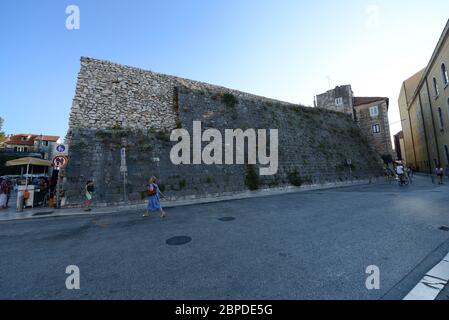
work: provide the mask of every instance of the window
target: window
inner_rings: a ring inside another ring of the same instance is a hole
[[[379,110],[378,106],[374,106],[369,109],[370,115],[372,117],[377,117],[379,114]]]
[[[444,63],[441,66],[443,81],[444,84],[447,85],[449,84],[449,77],[447,69]]]
[[[442,110],[439,106],[438,108],[438,112],[440,124],[440,130],[443,130],[444,128],[444,122],[443,117]]]
[[[335,101],[335,105],[338,106],[342,106],[343,104],[343,98],[339,97],[340,98],[336,98]]]
[[[438,97],[439,95],[439,89],[438,85],[437,80],[436,78],[433,78],[433,83],[435,96]]]
[[[379,133],[381,132],[380,125],[378,124],[376,124],[372,126],[373,133]]]

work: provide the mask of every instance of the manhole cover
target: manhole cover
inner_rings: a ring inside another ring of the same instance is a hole
[[[449,227],[445,226],[443,226],[439,228],[440,230],[445,231],[449,231]]]
[[[36,213],[31,216],[35,217],[33,216],[39,216],[50,215],[54,213],[53,211],[48,211],[50,212],[42,212]]]
[[[184,245],[192,241],[192,238],[187,236],[178,236],[176,237],[171,238],[167,240],[166,239],[166,243],[171,246],[177,246]]]
[[[287,257],[287,254],[285,253],[279,253],[279,256],[285,258]]]
[[[234,221],[236,219],[233,217],[222,217],[224,218],[220,218],[217,220],[224,222]]]

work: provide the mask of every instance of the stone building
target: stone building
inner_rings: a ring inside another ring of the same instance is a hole
[[[83,57],[71,110],[66,141],[69,147],[69,162],[64,175],[65,206],[79,206],[83,200],[81,191],[87,179],[94,179],[96,186],[96,203],[112,205],[125,202],[140,203],[146,199],[146,187],[148,176],[155,175],[159,177],[159,185],[170,199],[190,199],[245,192],[249,190],[327,183],[344,183],[351,180],[372,178],[383,174],[381,160],[369,147],[359,129],[350,118],[339,112],[306,107],[250,94],[239,91],[90,58]],[[176,143],[170,140],[172,129],[181,128],[192,134],[193,121],[201,121],[203,129],[212,128],[222,132],[227,129],[264,129],[277,129],[279,133],[278,156],[278,172],[272,176],[258,176],[261,164],[251,165],[245,158],[245,164],[224,165],[218,164],[175,165],[171,162],[170,151]],[[126,162],[127,168],[125,184],[121,170],[121,148],[126,148]],[[347,159],[352,159],[352,164],[348,166]]]
[[[315,106],[323,109],[332,110],[338,112],[342,112],[351,116],[354,117],[353,98],[353,93],[352,89],[350,85],[346,85],[342,86],[338,86],[334,89],[330,90],[325,93],[317,95],[315,99]]]
[[[315,99],[315,105],[317,108],[341,112],[350,116],[358,125],[368,140],[371,146],[380,156],[393,155],[388,116],[389,99],[385,97],[355,97],[350,85],[339,86],[322,94],[317,95]]]
[[[394,136],[394,140],[395,150],[396,160],[402,161],[403,163],[407,163],[407,161],[405,153],[405,148],[404,135],[402,130],[395,135]]]
[[[448,21],[426,68],[418,72],[402,83],[400,94],[398,101],[401,115],[402,125],[404,135],[405,153],[408,165],[413,166],[416,170],[433,173],[436,166],[449,164],[449,75],[448,71],[449,63],[449,21]]]

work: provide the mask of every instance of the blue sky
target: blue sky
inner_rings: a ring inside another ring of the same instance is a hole
[[[4,118],[4,132],[9,133],[44,133],[64,136],[67,130],[71,102],[74,95],[80,56],[89,56],[220,85],[286,101],[313,105],[313,95],[329,90],[329,85],[351,84],[357,96],[387,96],[391,99],[390,120],[393,134],[400,130],[400,120],[397,103],[401,82],[426,65],[449,16],[449,0],[412,1],[408,0],[383,1],[345,0],[338,1],[212,0],[147,1],[57,0],[38,1],[2,0],[0,4],[0,116]],[[81,29],[69,31],[65,28],[66,6],[76,4],[81,10]]]

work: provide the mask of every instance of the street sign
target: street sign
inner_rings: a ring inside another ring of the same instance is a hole
[[[352,160],[351,159],[347,159],[347,165],[350,166],[352,165]]]
[[[126,148],[121,148],[121,153],[120,151],[121,157],[121,165],[126,165]]]
[[[129,170],[127,170],[126,157],[126,148],[121,148],[121,162],[120,171],[121,173],[125,173]]]
[[[54,168],[58,168],[62,169],[66,167],[68,163],[68,158],[69,157],[65,156],[57,155],[59,156],[55,156],[52,161],[52,165]]]
[[[54,157],[57,156],[68,156],[68,147],[66,145],[62,144],[58,144],[54,146],[53,153],[52,153]]]
[[[64,153],[66,151],[66,147],[62,144],[61,144],[56,147],[56,151],[60,153]]]

